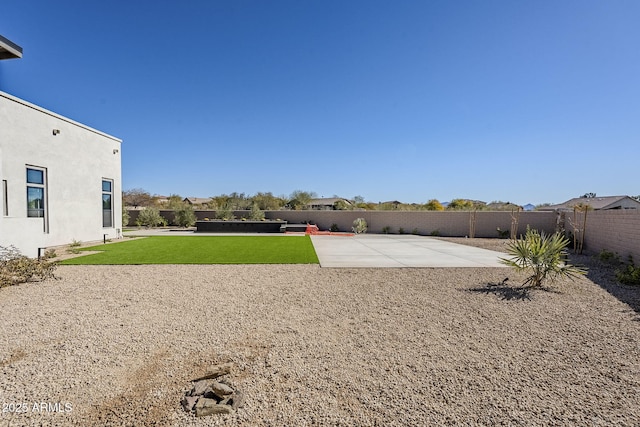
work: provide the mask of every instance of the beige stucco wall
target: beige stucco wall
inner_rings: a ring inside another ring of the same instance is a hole
[[[370,233],[382,233],[383,227],[390,227],[390,232],[398,234],[402,227],[405,233],[412,233],[416,228],[417,234],[428,235],[435,232],[442,236],[452,236],[461,237],[469,235],[470,227],[470,212],[400,211],[333,211],[305,210],[299,211],[279,210],[265,212],[265,217],[269,219],[281,219],[293,223],[303,223],[310,222],[318,225],[321,230],[329,230],[334,223],[342,231],[350,231],[354,220],[359,217],[365,218]],[[504,230],[510,230],[511,224],[511,212],[476,212],[475,237],[498,237],[497,226]],[[524,234],[527,226],[550,233],[555,232],[557,216],[555,212],[520,212],[518,224],[518,234]],[[200,210],[195,212],[198,219],[215,218],[215,211],[208,211]],[[161,214],[170,221],[173,216],[172,211],[162,210]],[[134,224],[139,211],[132,210],[130,223]],[[236,217],[248,216],[248,211],[235,211]]]
[[[587,215],[584,246],[585,251],[594,254],[598,253],[604,249],[618,253],[625,262],[628,255],[632,255],[636,264],[640,264],[640,210],[636,209],[624,209],[622,210],[607,210],[589,211]],[[573,218],[573,213],[567,213],[566,229],[570,232],[572,230],[570,218]]]
[[[78,123],[0,91],[0,178],[7,181],[8,197],[8,216],[3,215],[4,211],[3,201],[0,197],[0,246],[15,245],[27,256],[37,256],[37,248],[66,244],[74,241],[100,241],[106,233],[108,238],[116,238],[121,228],[121,140]],[[46,167],[47,183],[46,205],[48,216],[48,232],[44,231],[43,218],[27,218],[26,185],[26,166]],[[102,178],[113,180],[113,204],[114,218],[113,227],[102,228]],[[52,134],[54,129],[61,131],[56,135]]]

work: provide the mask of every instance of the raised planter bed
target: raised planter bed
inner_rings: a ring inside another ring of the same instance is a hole
[[[196,221],[196,232],[223,233],[277,233],[281,232],[281,228],[288,223],[285,221],[277,221],[273,220],[261,221],[243,221],[233,220],[229,221],[219,220],[213,220],[209,221]]]

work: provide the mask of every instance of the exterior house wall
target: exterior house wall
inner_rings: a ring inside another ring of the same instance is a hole
[[[622,210],[608,210],[588,211],[587,216],[584,238],[584,247],[585,251],[594,254],[599,252],[604,249],[609,251],[618,253],[625,262],[628,255],[632,255],[636,264],[640,262],[640,210],[634,209],[624,209]],[[573,219],[573,212],[567,214],[566,228],[568,232],[572,232],[573,230],[570,224]]]
[[[37,256],[38,248],[66,244],[74,241],[100,241],[105,233],[108,238],[119,237],[122,222],[121,193],[121,160],[120,156],[121,140],[90,128],[4,93],[0,91],[0,178],[6,181],[6,208],[4,197],[0,198],[0,246],[14,245],[26,256]],[[45,169],[46,185],[45,199],[46,219],[27,217],[27,183],[26,170],[29,165]],[[102,179],[112,180],[112,195],[113,227],[103,228],[102,193]],[[54,129],[60,130],[55,136]]]

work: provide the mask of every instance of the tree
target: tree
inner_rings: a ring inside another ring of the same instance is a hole
[[[177,206],[177,209],[174,210],[175,217],[175,221],[176,225],[183,227],[190,227],[194,225],[196,221],[196,216],[192,205],[181,201],[181,205]]]
[[[316,193],[312,192],[308,192],[300,190],[296,190],[291,193],[288,204],[291,209],[298,210],[304,210],[308,209],[308,206],[311,200],[316,197]]]
[[[447,210],[471,210],[474,208],[474,204],[471,200],[463,199],[453,199],[449,204],[447,207]]]
[[[185,203],[182,197],[176,194],[171,194],[168,198],[167,204],[167,208],[173,210],[181,209]]]
[[[334,210],[348,210],[352,209],[352,206],[343,200],[337,200],[334,204],[333,206]]]
[[[154,227],[162,225],[166,225],[166,219],[161,216],[159,210],[154,207],[147,207],[139,212],[138,218],[136,220],[136,224],[139,226]]]
[[[286,198],[274,196],[271,192],[263,193],[259,192],[250,198],[252,205],[257,204],[259,209],[264,210],[278,210],[284,207],[287,202]]]
[[[155,205],[155,200],[150,193],[140,188],[136,188],[132,189],[123,191],[122,195],[123,201],[123,205],[128,206],[132,206],[136,208],[141,207],[146,207]]]
[[[360,195],[357,195],[353,197],[353,203],[357,205],[366,203],[364,197]]]
[[[425,204],[425,208],[426,210],[435,211],[443,211],[445,210],[443,205],[436,199],[431,199]]]
[[[231,220],[235,219],[235,216],[232,209],[229,204],[225,204],[225,205],[219,207],[216,211],[216,217],[217,219],[226,220]]]
[[[264,212],[260,209],[257,203],[253,203],[249,215],[249,219],[256,221],[264,220],[265,216]]]
[[[129,213],[125,206],[123,204],[122,209],[122,226],[125,227],[129,225],[130,217]]]
[[[596,197],[596,193],[591,192],[589,193],[585,193],[585,194],[580,197],[582,198],[594,198]]]
[[[517,240],[512,240],[507,247],[507,253],[512,256],[508,258],[499,258],[502,263],[513,268],[518,272],[522,271],[532,273],[523,284],[533,287],[542,287],[543,282],[548,279],[552,282],[561,277],[576,277],[580,274],[586,274],[585,270],[567,263],[567,254],[566,249],[569,243],[568,239],[560,233],[556,233],[550,236],[528,228],[525,237]]]

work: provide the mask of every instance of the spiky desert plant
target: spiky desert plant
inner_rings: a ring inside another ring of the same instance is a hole
[[[531,274],[522,285],[533,287],[542,287],[544,281],[548,279],[552,282],[559,278],[565,277],[574,278],[587,272],[583,269],[572,265],[567,262],[567,247],[570,240],[558,233],[548,235],[528,228],[524,237],[510,242],[507,248],[507,253],[512,256],[508,258],[499,258],[502,263],[513,268],[517,271],[531,272]]]
[[[367,223],[365,219],[363,218],[357,218],[357,219],[353,221],[353,224],[352,231],[357,234],[366,233],[367,229]]]

